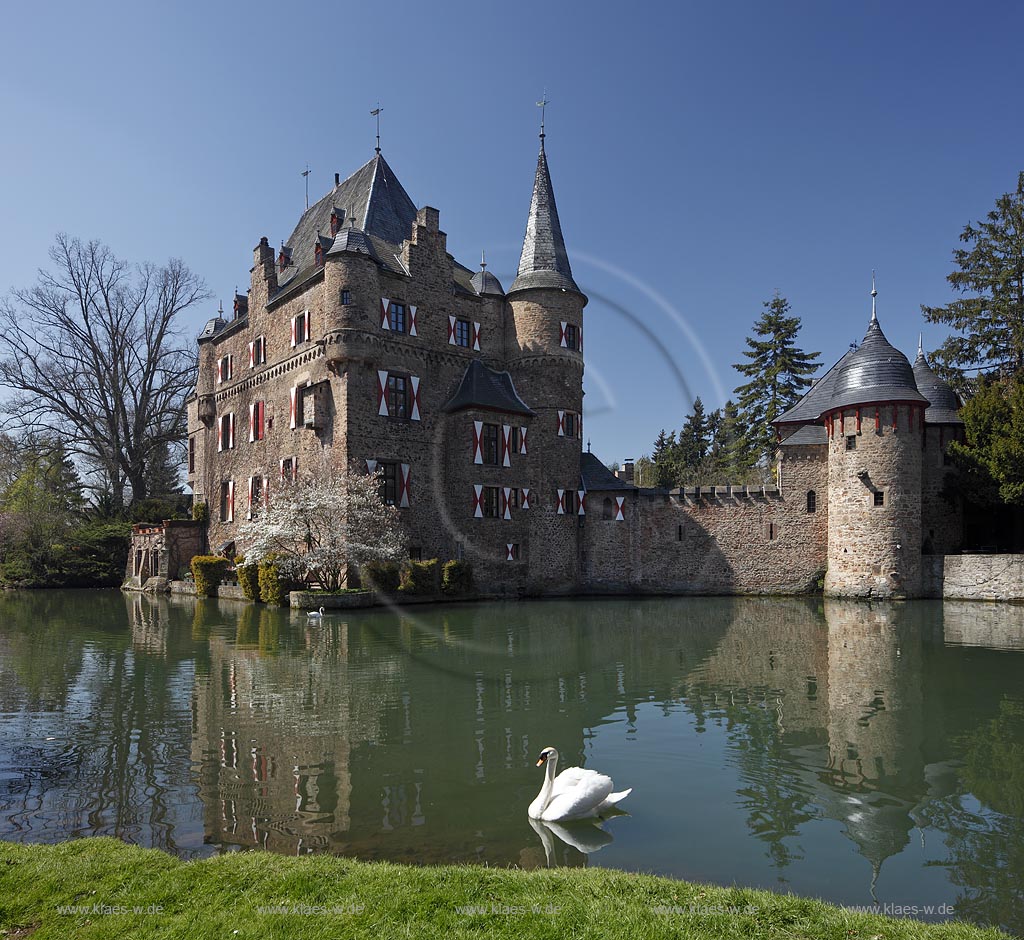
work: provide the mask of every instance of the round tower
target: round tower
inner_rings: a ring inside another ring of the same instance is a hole
[[[960,402],[952,387],[932,371],[920,342],[913,368],[918,390],[930,402],[926,410],[922,456],[922,550],[924,554],[944,555],[958,551],[963,541],[963,501],[954,484],[958,470],[949,459],[948,444],[963,437],[963,421],[959,414]]]
[[[510,311],[507,348],[510,372],[520,395],[538,415],[530,429],[530,451],[539,484],[535,512],[531,512],[531,533],[528,560],[531,580],[554,589],[562,583],[568,590],[578,577],[577,525],[586,508],[581,503],[580,466],[583,436],[583,309],[587,300],[574,281],[562,234],[546,157],[543,128],[530,210],[518,272],[506,296]]]
[[[863,342],[841,365],[830,401],[822,414],[828,436],[828,566],[824,592],[832,596],[884,597],[916,597],[921,591],[921,515],[922,445],[926,399],[919,393],[909,360],[886,340],[876,317],[873,287],[871,320]]]

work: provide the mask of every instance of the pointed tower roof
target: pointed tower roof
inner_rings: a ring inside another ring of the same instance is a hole
[[[552,288],[580,292],[573,278],[562,234],[546,157],[542,132],[531,205],[517,275],[510,288],[509,293],[530,288]]]
[[[913,370],[918,390],[927,398],[930,404],[925,413],[925,422],[933,424],[955,424],[962,425],[963,421],[959,414],[960,403],[955,392],[951,386],[934,373],[927,360],[920,342]]]

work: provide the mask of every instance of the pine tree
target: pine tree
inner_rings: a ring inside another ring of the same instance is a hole
[[[747,348],[742,354],[751,361],[733,366],[750,381],[734,389],[738,395],[741,419],[745,427],[744,444],[756,462],[765,466],[770,465],[775,448],[775,431],[771,422],[795,403],[812,383],[811,377],[817,370],[819,353],[804,353],[795,343],[801,324],[800,318],[790,315],[790,303],[777,293],[773,299],[763,304],[765,311],[754,325],[755,335],[763,339],[746,338]]]
[[[676,485],[678,456],[677,449],[676,435],[674,431],[667,435],[663,428],[657,437],[651,459],[653,467],[654,486],[661,487],[672,487]]]
[[[921,306],[928,322],[946,324],[958,332],[942,344],[934,354],[937,370],[955,382],[966,372],[995,372],[1008,375],[1024,373],[1024,172],[1020,172],[1016,191],[1002,195],[985,221],[966,225],[959,240],[969,247],[954,250],[954,259],[958,269],[946,277],[952,287],[965,296],[944,307]]]
[[[707,455],[709,447],[708,422],[702,400],[699,396],[694,400],[692,413],[687,417],[678,436],[678,466],[683,473],[699,468]]]

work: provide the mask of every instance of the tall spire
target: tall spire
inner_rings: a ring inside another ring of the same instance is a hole
[[[559,221],[544,145],[543,124],[531,205],[517,275],[508,292],[532,288],[552,288],[580,292],[573,278]]]
[[[871,292],[872,302],[871,322],[877,323],[876,304],[877,290],[875,284],[875,272],[873,269],[872,274],[872,288]]]

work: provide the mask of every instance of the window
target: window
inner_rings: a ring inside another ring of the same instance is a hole
[[[422,548],[418,546],[410,547],[409,552],[409,556],[410,560],[417,561],[422,561]]]
[[[396,418],[408,419],[408,379],[405,375],[389,374],[387,384],[387,399],[389,416]]]
[[[389,305],[388,314],[389,328],[395,332],[406,332],[406,305],[399,303],[392,302]]]
[[[613,519],[612,499],[605,497],[602,504],[602,520],[609,520]]]
[[[500,515],[500,487],[484,487],[483,492],[483,516],[489,518],[498,518]]]
[[[190,474],[195,472],[195,453],[196,449],[195,444],[195,436],[190,436],[188,442],[188,471]]]
[[[220,520],[223,522],[233,522],[233,481],[223,481],[220,487]]]
[[[266,341],[266,336],[257,336],[253,342],[253,346],[252,365],[255,366],[265,364],[267,360]]]
[[[486,464],[497,465],[501,462],[499,445],[500,429],[498,425],[494,424],[484,424],[482,432],[482,442],[483,462]]]
[[[579,344],[578,335],[578,329],[575,324],[567,323],[565,327],[565,346],[570,349],[578,349]]]
[[[768,525],[767,534],[768,540],[775,540],[777,536],[778,532],[777,528],[774,522],[770,522]]]
[[[378,466],[382,476],[379,492],[380,498],[386,505],[393,506],[398,504],[399,482],[399,465],[395,462],[381,462]]]
[[[680,524],[677,528],[677,541],[682,542],[684,537],[684,527]]]
[[[265,402],[261,400],[253,403],[252,405],[250,418],[251,422],[250,441],[262,441],[265,437]]]
[[[812,513],[816,512],[816,492],[812,490],[807,492],[806,504],[807,512]]]
[[[281,460],[280,465],[280,475],[282,482],[294,482],[297,478],[297,461],[295,457],[288,457]]]
[[[249,481],[249,517],[251,520],[259,510],[263,499],[263,478],[260,476],[252,476]]]
[[[569,412],[565,412],[564,421],[564,436],[571,437],[575,437],[577,434],[577,417],[575,413]]]
[[[884,491],[877,490],[873,492],[873,505],[876,507],[881,507],[885,505],[884,498]]]
[[[508,543],[506,550],[506,557],[508,561],[518,561],[520,558],[520,547],[519,543]]]
[[[509,490],[508,505],[510,509],[517,509],[519,506],[519,491],[516,487]]]
[[[234,413],[226,413],[221,415],[218,421],[218,451],[228,450],[234,448]]]
[[[455,559],[459,561],[464,560],[465,551],[463,542],[456,542]]]
[[[846,450],[849,451],[855,450],[857,441],[856,439],[856,435],[846,435]]]
[[[456,320],[454,334],[455,344],[462,347],[469,348],[471,344],[472,325],[469,320],[461,319]]]
[[[521,430],[519,426],[512,426],[510,436],[510,454],[519,454],[521,449]]]
[[[310,338],[310,314],[308,310],[292,318],[292,346],[296,346],[302,343],[307,342]]]
[[[341,305],[346,306],[351,305],[352,302],[351,291],[344,288],[340,290],[340,301]]]
[[[230,381],[233,375],[233,356],[229,354],[223,357],[217,361],[217,382],[220,383]]]

